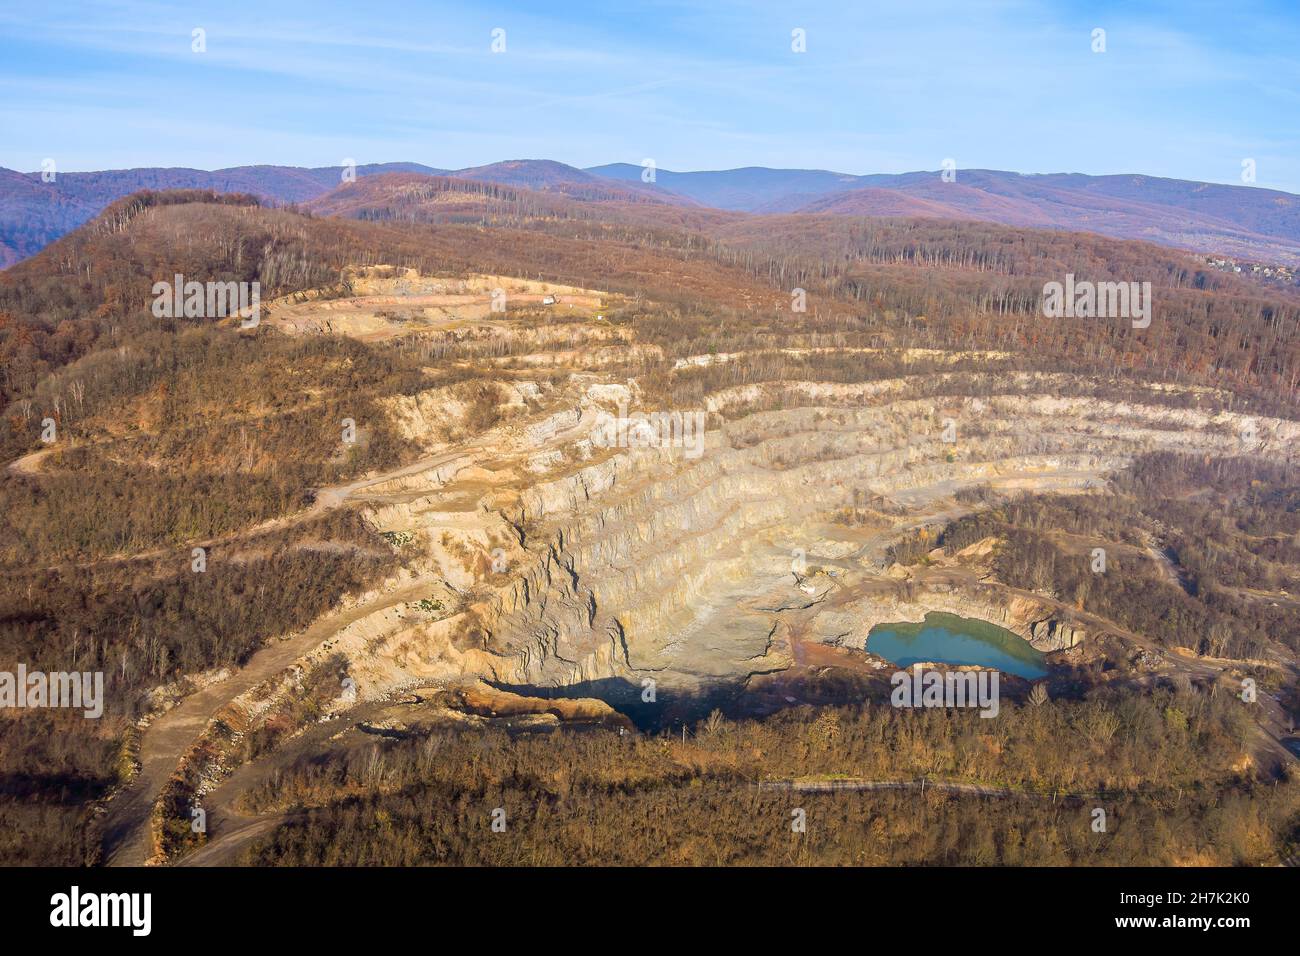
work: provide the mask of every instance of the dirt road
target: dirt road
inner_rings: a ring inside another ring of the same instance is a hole
[[[148,819],[154,802],[184,756],[216,713],[240,695],[273,676],[353,622],[379,610],[426,596],[437,578],[423,578],[369,601],[327,614],[305,630],[256,652],[245,666],[226,679],[195,692],[151,724],[142,737],[140,757],[141,770],[127,788],[109,803],[104,840],[106,862],[110,865],[143,865],[151,853]]]
[[[12,473],[23,475],[35,475],[40,473],[40,462],[55,451],[55,447],[49,447],[20,457],[10,462],[6,468]]]
[[[325,615],[304,630],[257,651],[242,668],[229,677],[196,692],[148,726],[141,740],[140,771],[131,783],[108,804],[104,835],[104,860],[110,865],[143,865],[152,853],[149,819],[153,805],[179,763],[216,713],[242,694],[276,674],[356,620],[391,606],[424,598],[440,578],[420,578],[362,604],[345,607]],[[246,535],[301,521],[354,500],[364,500],[366,489],[391,481],[420,474],[463,460],[467,463],[489,443],[489,435],[463,445],[383,473],[319,490],[311,509],[275,519],[240,533]],[[542,447],[565,442],[586,427],[586,416],[579,414],[573,425],[556,433]],[[229,807],[219,810],[215,824],[235,822],[235,815]],[[207,847],[209,858],[217,852]]]

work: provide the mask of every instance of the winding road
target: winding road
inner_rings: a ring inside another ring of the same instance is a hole
[[[353,622],[388,607],[426,597],[430,587],[442,579],[428,576],[413,580],[365,602],[333,610],[302,631],[258,649],[242,668],[190,695],[148,725],[141,737],[138,774],[107,803],[103,838],[104,862],[113,866],[143,866],[152,855],[150,816],[155,802],[184,757],[217,713],[244,693],[277,674]],[[364,500],[368,488],[461,462],[472,463],[475,453],[486,451],[494,435],[490,434],[396,469],[318,490],[311,508],[265,522],[231,537],[241,537],[297,523],[355,500]],[[254,835],[247,831],[255,827],[260,834],[268,825],[263,817],[238,819],[232,805],[223,805],[209,819],[212,830],[238,827],[229,834],[243,833],[245,842]],[[579,411],[573,425],[555,432],[541,447],[566,442],[587,428],[587,416]],[[205,848],[198,860],[218,856],[216,845],[226,846],[225,855],[230,846],[224,837]],[[33,457],[48,454],[47,450],[26,456],[25,470],[33,467]],[[209,546],[216,541],[188,543],[187,547]],[[121,560],[145,556],[136,553]]]

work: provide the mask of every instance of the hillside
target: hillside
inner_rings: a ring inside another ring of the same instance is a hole
[[[452,801],[482,789],[471,766],[403,757],[410,748],[548,739],[570,767],[610,766],[602,748],[625,745],[648,819],[676,800],[704,813],[759,775],[942,775],[958,786],[972,755],[939,718],[907,724],[886,705],[888,664],[865,646],[873,625],[941,611],[1000,623],[1046,659],[1052,707],[1034,711],[1027,681],[1006,677],[1007,757],[976,784],[1113,793],[1140,820],[1164,806],[1166,784],[1207,788],[1160,847],[1128,835],[1108,850],[1116,860],[1161,861],[1195,852],[1197,828],[1218,813],[1251,814],[1255,842],[1218,849],[1215,862],[1277,862],[1291,805],[1288,790],[1264,803],[1293,686],[1282,667],[1296,654],[1290,591],[1300,585],[1293,470],[1300,442],[1300,302],[1151,243],[960,221],[724,213],[663,203],[583,201],[558,192],[399,172],[340,186],[304,210],[263,205],[256,196],[193,191],[137,193],[0,275],[0,506],[0,659],[51,668],[70,660],[105,673],[109,711],[93,726],[61,712],[0,724],[2,858],[35,862],[278,861],[437,859],[407,828],[352,847],[353,797],[400,819],[378,777],[358,787],[349,768],[381,746],[393,775]],[[1094,279],[1150,276],[1158,303],[1152,323],[1043,320],[1042,284],[1067,272]],[[151,313],[152,284],[173,277],[262,283],[263,319],[251,330],[228,318],[159,319]],[[865,764],[851,734],[806,756],[835,719],[854,726],[869,713],[917,747]],[[1116,715],[1199,714],[1082,748],[1075,726]],[[1252,669],[1278,691],[1248,717],[1213,688]],[[617,439],[618,416],[652,413],[679,427],[660,448]],[[1076,559],[1101,541],[1122,572],[1100,579]],[[697,788],[675,767],[736,756]],[[729,837],[699,835],[708,852],[742,859]],[[1039,820],[1062,862],[1083,851]],[[187,815],[201,793],[211,830],[196,836]],[[694,739],[669,752],[657,733],[685,728]],[[525,780],[501,799],[544,801]],[[930,846],[910,862],[966,860]],[[638,838],[624,852],[636,862],[656,844]],[[88,807],[120,785],[102,818]]]
[[[643,167],[616,163],[582,170],[549,160],[515,160],[459,170],[441,170],[413,163],[371,164],[356,168],[359,179],[394,173],[451,177],[461,181],[496,184],[562,200],[622,207],[608,218],[662,224],[670,228],[699,228],[743,214],[803,213],[886,218],[917,217],[982,221],[1022,227],[1095,232],[1113,237],[1139,239],[1255,263],[1300,265],[1300,197],[1272,190],[1136,176],[1026,175],[988,170],[959,170],[956,182],[944,182],[936,172],[856,176],[821,170],[784,170],[759,167],[684,173],[658,168],[654,182],[642,182]],[[0,170],[0,267],[19,261],[88,219],[111,202],[136,190],[199,189],[253,194],[271,205],[323,201],[318,208],[355,216],[372,203],[365,198],[346,199],[341,167],[305,168],[254,166],[211,171],[184,169],[143,169],[59,174],[54,183],[40,183],[39,175]],[[482,214],[482,207],[454,209],[444,194],[437,209],[427,205],[423,215],[442,221]],[[530,207],[564,215],[591,216],[590,210],[544,202],[534,195]],[[645,214],[627,211],[632,206],[645,206]]]
[[[1114,237],[1144,239],[1165,245],[1279,263],[1300,264],[1300,198],[1275,191],[1138,177],[1022,176],[994,171],[959,171],[956,183],[946,183],[936,174],[908,174],[872,184],[867,193],[852,189],[805,205],[799,211],[862,215],[881,206],[879,190],[886,189],[914,199],[940,204],[943,218],[963,218],[1014,225],[1096,232]]]
[[[500,185],[491,181],[405,173],[395,173],[359,179],[356,183],[340,185],[305,204],[304,208],[319,215],[368,220],[400,220],[413,222],[500,221],[506,218],[524,219],[541,216],[561,216],[577,214],[578,204],[562,195]]]
[[[315,214],[376,221],[390,220],[417,223],[470,223],[541,227],[544,222],[577,221],[653,229],[703,231],[743,218],[743,214],[728,213],[694,205],[651,201],[641,195],[616,188],[591,188],[571,183],[562,188],[535,189],[502,185],[493,180],[425,176],[417,174],[387,174],[367,177],[352,184],[342,185],[303,206]]]
[[[1165,370],[1233,375],[1237,387],[1255,389],[1277,401],[1294,401],[1300,359],[1294,341],[1298,297],[1267,290],[1158,246],[1081,235],[910,219],[866,222],[835,216],[744,216],[656,204],[583,203],[556,195],[398,173],[338,188],[315,211],[338,215],[308,220],[287,212],[251,208],[235,195],[221,203],[192,201],[207,194],[151,193],[115,204],[100,220],[0,275],[0,354],[5,360],[5,397],[19,394],[51,370],[86,353],[102,331],[120,323],[152,325],[145,306],[152,281],[176,271],[263,282],[265,298],[322,284],[350,263],[379,261],[541,276],[586,287],[600,286],[671,301],[705,301],[747,313],[760,301],[787,304],[792,287],[809,290],[811,311],[829,320],[847,310],[861,313],[855,328],[898,344],[947,346],[976,334],[984,347],[1049,349],[1065,358]],[[1039,312],[1043,285],[1069,272],[1083,278],[1147,278],[1161,293],[1161,321],[1140,333],[1118,322],[1044,323]],[[183,262],[173,245],[188,223],[209,240],[190,248]],[[66,278],[88,268],[95,280],[70,289]],[[109,226],[125,212],[131,228],[123,233]],[[489,234],[470,227],[489,222],[502,226]],[[428,223],[428,231],[410,232],[403,223]]]
[[[57,190],[53,185],[41,182],[39,178],[0,168],[0,269],[38,252],[55,240],[94,216],[99,209],[94,204]]]
[[[302,168],[266,165],[228,168],[211,171],[181,168],[143,168],[89,172],[57,172],[53,183],[43,183],[39,173],[26,174],[0,168],[0,269],[33,254],[58,237],[94,217],[108,204],[138,191],[198,189],[227,193],[247,193],[273,204],[299,203],[321,195],[341,183],[343,167]],[[358,177],[390,172],[440,173],[434,169],[412,163],[358,165],[356,170]]]
[[[1005,199],[964,184],[943,184],[940,189],[927,181],[908,190],[876,186],[839,192],[805,203],[775,203],[776,207],[793,204],[793,209],[772,208],[771,212],[826,214],[884,217],[915,216],[930,218],[1001,222],[1008,225],[1048,228],[1058,225],[1030,203]]]
[[[805,212],[863,216],[919,215],[995,222],[1011,225],[1096,232],[1120,238],[1144,239],[1170,246],[1270,262],[1300,264],[1300,196],[1263,188],[1210,184],[1142,176],[1090,176],[1079,174],[1026,175],[994,170],[957,170],[956,182],[944,182],[937,171],[855,176],[820,170],[777,170],[751,167],[731,170],[683,173],[662,169],[656,171],[657,185],[709,205],[741,211],[775,213]],[[610,178],[639,181],[642,168],[628,164],[612,164],[587,170]]]

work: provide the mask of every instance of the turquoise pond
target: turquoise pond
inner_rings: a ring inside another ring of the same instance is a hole
[[[925,662],[984,666],[1031,680],[1045,676],[1048,672],[1044,656],[1018,635],[991,623],[940,612],[930,612],[921,623],[877,624],[869,633],[866,650],[904,668],[918,662]]]

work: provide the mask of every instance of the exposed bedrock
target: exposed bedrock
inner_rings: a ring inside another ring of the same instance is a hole
[[[1105,477],[1142,452],[1161,450],[1292,458],[1300,442],[1300,424],[1144,403],[1014,394],[913,399],[897,381],[849,387],[785,383],[763,389],[763,399],[797,406],[740,414],[758,398],[748,386],[719,404],[735,417],[710,431],[698,458],[679,448],[598,448],[590,439],[599,411],[627,393],[618,385],[534,422],[450,451],[433,464],[363,488],[372,521],[402,548],[404,572],[318,624],[330,637],[230,704],[224,719],[211,725],[217,752],[222,726],[247,732],[271,719],[298,720],[295,701],[309,686],[328,697],[323,709],[335,713],[404,687],[482,680],[535,693],[603,698],[636,717],[648,681],[661,701],[705,701],[753,676],[791,667],[800,641],[861,648],[877,623],[922,620],[928,611],[943,611],[1004,625],[1043,651],[1065,651],[1088,637],[1058,603],[966,578],[901,582],[881,572],[884,549],[909,528],[950,519],[968,508],[952,496],[973,484],[1033,493],[1101,488]],[[882,505],[877,521],[861,528],[836,521],[836,509],[870,499]]]
[[[1074,621],[1061,618],[1057,607],[1051,602],[1008,592],[1002,588],[979,583],[960,586],[939,582],[928,586],[888,589],[878,587],[863,595],[833,602],[815,617],[809,630],[809,637],[824,643],[864,650],[871,630],[879,624],[921,623],[930,612],[940,612],[991,622],[1019,635],[1039,651],[1048,652],[1066,650],[1078,646],[1086,638],[1086,629]]]
[[[454,655],[456,666],[471,668],[502,684],[557,688],[622,683],[639,689],[646,677],[680,693],[789,666],[789,644],[772,638],[788,609],[814,603],[826,584],[800,587],[795,561],[834,566],[849,576],[876,568],[888,536],[839,534],[826,524],[831,512],[862,496],[879,495],[919,517],[953,507],[952,493],[976,483],[1032,492],[1093,487],[1140,452],[1170,450],[1215,454],[1293,455],[1300,429],[1297,424],[1157,405],[1015,394],[888,401],[889,389],[872,384],[886,402],[866,407],[823,405],[752,413],[709,432],[702,455],[692,459],[680,448],[595,449],[580,440],[565,458],[588,458],[526,487],[486,491],[478,511],[502,514],[501,533],[524,541],[511,551],[511,574],[475,606],[483,632],[482,646]],[[1040,607],[975,606],[958,594],[946,603],[937,597],[902,612],[860,607],[861,635],[876,621],[910,619],[913,611],[950,610],[1006,624],[1044,651],[1072,647],[1081,636]],[[846,632],[842,622],[810,629],[818,639]],[[414,656],[448,657],[434,640]],[[406,512],[416,525],[423,519],[418,498]],[[832,387],[839,402],[857,387]],[[1242,444],[1246,432],[1257,437],[1255,447]],[[429,510],[434,538],[439,519]]]

